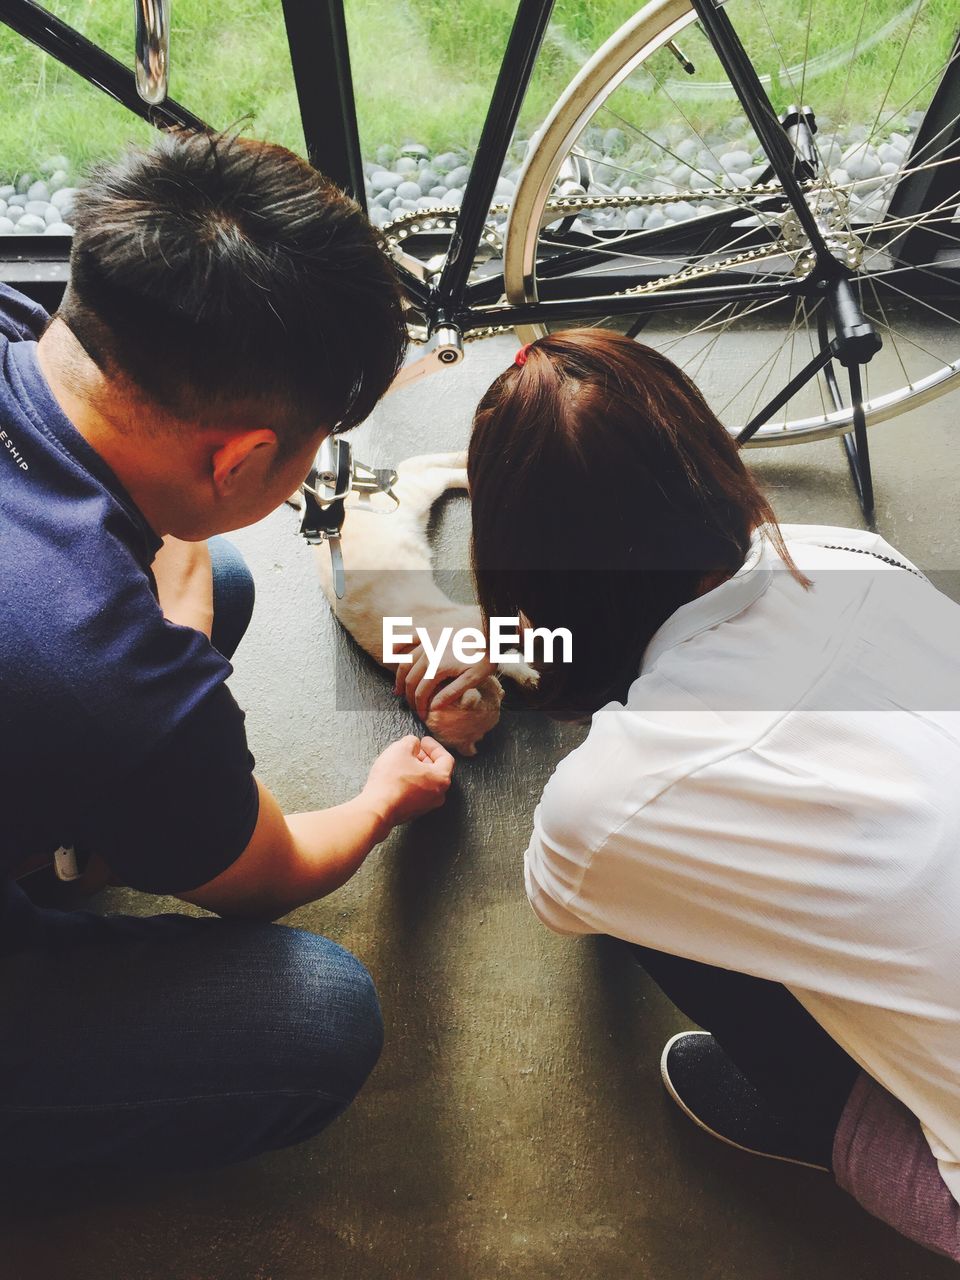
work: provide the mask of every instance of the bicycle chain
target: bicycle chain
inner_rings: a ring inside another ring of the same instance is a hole
[[[594,210],[627,209],[650,205],[718,199],[730,200],[732,193],[729,188],[716,187],[684,192],[639,194],[635,196],[582,196],[552,197],[544,209],[554,216],[549,221]],[[408,235],[432,231],[453,231],[460,211],[456,205],[427,210],[406,211],[381,229],[389,250],[398,250]],[[625,297],[651,293],[721,271],[782,255],[783,248],[772,250],[759,249],[745,252],[708,264],[684,269],[667,277],[615,292],[612,296]],[[468,330],[463,336],[464,341],[475,341],[513,331],[513,325],[499,325]],[[750,187],[750,197],[783,194],[780,182],[774,181]],[[497,228],[486,224],[482,241],[492,247],[502,247],[502,238]],[[411,341],[417,345],[426,343],[430,336],[421,325],[422,334],[411,327]],[[511,205],[503,203],[491,206],[491,216],[508,215]],[[801,184],[810,189],[814,183]]]

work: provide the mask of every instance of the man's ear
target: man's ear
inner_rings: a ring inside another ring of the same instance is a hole
[[[277,444],[276,433],[268,427],[244,431],[239,431],[229,437],[213,451],[210,457],[211,476],[218,496],[229,496],[250,467],[259,464],[258,468],[274,454]],[[264,456],[263,450],[270,451]]]

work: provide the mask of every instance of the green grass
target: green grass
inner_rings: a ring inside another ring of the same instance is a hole
[[[380,144],[417,140],[434,149],[469,149],[475,144],[516,7],[516,0],[346,0],[364,154],[372,157]],[[250,132],[304,150],[279,0],[173,0],[171,95],[217,127],[248,119]],[[0,26],[0,177],[31,168],[50,153],[64,153],[77,166],[115,152],[125,140],[149,138],[150,128],[7,29]],[[524,132],[536,127],[584,57],[634,11],[632,0],[560,0],[520,121]],[[818,109],[871,123],[880,84],[891,77],[901,53],[901,40],[886,40],[862,56],[848,82],[845,66],[826,71],[806,91]],[[51,0],[55,12],[129,65],[133,57],[133,16],[124,0]],[[941,62],[956,24],[955,0],[929,0],[898,67],[899,84],[917,86]],[[855,42],[860,5],[835,0],[814,0],[819,15],[809,30],[809,55],[816,58]],[[780,59],[764,21],[743,11],[754,6],[736,0],[729,8],[760,70],[772,72],[777,106],[786,105],[795,91],[779,74]],[[631,122],[650,128],[678,118],[670,95],[640,75],[615,104]],[[783,44],[783,62],[800,62],[808,39],[805,9],[798,19],[794,0],[766,0],[766,11]],[[740,110],[735,100],[720,98],[680,103],[699,128],[715,127]],[[699,78],[721,78],[695,32],[679,41],[698,64]],[[907,0],[869,0],[865,29],[875,29],[904,6]],[[678,65],[665,52],[657,65],[676,83],[684,79]],[[925,105],[930,88],[912,106]]]

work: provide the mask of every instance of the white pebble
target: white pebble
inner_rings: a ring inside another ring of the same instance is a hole
[[[721,163],[723,167],[728,173],[741,172],[751,166],[752,160],[750,153],[744,150],[733,150],[721,157]]]
[[[841,158],[842,165],[846,168],[852,179],[857,180],[873,178],[879,174],[881,161],[878,156],[864,141],[847,149]]]
[[[0,215],[0,235],[8,235],[15,232],[15,224],[12,220],[5,216]]]
[[[72,204],[78,188],[72,187],[62,187],[52,194],[49,202],[62,211]]]
[[[46,224],[42,218],[30,213],[24,213],[17,223],[17,232],[24,234],[43,234],[46,230]]]
[[[664,206],[664,210],[665,214],[675,221],[682,221],[687,220],[696,216],[696,210],[689,202],[683,201],[670,203]]]
[[[371,175],[370,184],[374,192],[378,192],[389,187],[395,188],[401,180],[400,175],[396,172],[381,170],[377,170]],[[58,191],[51,200],[56,204],[56,197],[62,194]]]
[[[27,192],[29,202],[40,201],[45,202],[49,200],[50,192],[47,183],[43,180],[32,183]]]
[[[50,235],[73,236],[73,228],[70,224],[63,222],[56,222],[47,226],[44,235]]]
[[[34,214],[42,218],[44,217],[48,209],[52,207],[48,200],[33,199],[29,199],[24,207],[27,214]]]
[[[690,160],[696,155],[698,147],[698,141],[688,137],[681,141],[675,149],[676,153],[680,160],[685,162]]]
[[[433,163],[435,168],[441,171],[449,171],[460,165],[460,158],[456,153],[450,152],[435,156]]]
[[[903,161],[905,153],[903,149],[897,147],[887,142],[878,149],[878,154],[879,158],[882,163],[892,163],[898,167]]]

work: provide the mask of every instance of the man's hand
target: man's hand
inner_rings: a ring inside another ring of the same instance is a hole
[[[376,760],[371,768],[360,798],[372,808],[387,830],[440,807],[450,786],[455,758],[432,738],[409,735],[387,747]]]
[[[408,704],[424,722],[430,710],[456,703],[467,689],[477,686],[496,672],[496,666],[484,654],[471,664],[458,659],[447,649],[433,678],[427,676],[428,658],[421,644],[410,650],[411,663],[398,664],[394,688],[396,694],[405,696]]]
[[[371,850],[397,825],[442,806],[449,787],[455,758],[431,737],[419,739],[412,735],[390,745],[374,762],[362,792],[354,799],[330,809],[284,816],[268,790],[259,783],[260,805],[257,826],[245,851],[232,865],[209,883],[179,895],[182,899],[221,914],[274,918],[336,890],[353,875]]]
[[[157,586],[159,602],[164,615],[168,621],[193,628],[210,637],[213,619],[213,588],[211,558],[206,542],[187,542],[168,536],[164,541],[151,566]]]

